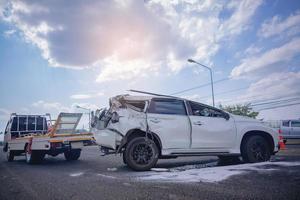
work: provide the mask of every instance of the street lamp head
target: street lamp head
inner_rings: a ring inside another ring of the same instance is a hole
[[[193,63],[197,63],[192,59],[188,59],[187,61]]]

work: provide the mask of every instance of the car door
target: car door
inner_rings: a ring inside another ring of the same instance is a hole
[[[153,98],[151,101],[147,111],[147,119],[150,131],[156,133],[160,138],[162,143],[163,149],[183,149],[190,148],[190,144],[191,130],[189,120],[186,109],[184,101],[176,99],[160,98]]]
[[[291,120],[291,126],[290,135],[291,137],[300,138],[300,120]]]
[[[192,129],[192,148],[217,149],[227,149],[233,146],[235,142],[236,138],[236,130],[234,122],[234,119],[230,118],[230,116],[222,111],[205,105],[190,101],[188,103],[190,107],[190,113],[189,115],[191,123]]]

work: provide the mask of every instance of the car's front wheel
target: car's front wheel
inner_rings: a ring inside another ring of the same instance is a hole
[[[159,151],[157,145],[152,140],[140,137],[131,140],[128,144],[124,152],[125,156],[124,156],[126,164],[131,168],[134,170],[139,171],[145,171],[150,169],[154,166],[156,165],[158,159],[159,153]]]
[[[258,162],[262,162],[270,160],[271,154],[271,152],[270,147],[267,141],[264,137],[258,135],[254,135],[247,138],[242,147],[242,156],[244,161],[247,162],[253,163]]]

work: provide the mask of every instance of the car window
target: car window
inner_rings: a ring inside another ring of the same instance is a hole
[[[282,126],[287,127],[289,127],[289,121],[283,121],[282,124]]]
[[[163,114],[180,115],[186,115],[186,111],[184,102],[182,100],[170,99],[156,99],[151,101],[150,106],[148,112],[151,113]]]
[[[224,117],[224,116],[222,112],[222,111],[216,109],[210,108],[200,104],[193,102],[189,102],[191,107],[192,115],[198,116],[211,117]]]
[[[300,121],[291,121],[291,127],[300,127]]]

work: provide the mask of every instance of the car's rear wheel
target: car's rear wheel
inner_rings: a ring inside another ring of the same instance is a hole
[[[15,157],[14,152],[15,151],[11,151],[8,147],[7,150],[6,154],[7,160],[8,162],[12,162],[14,159],[14,155]]]
[[[262,162],[270,160],[271,154],[271,152],[270,147],[267,141],[264,137],[258,135],[254,135],[247,138],[242,147],[242,156],[244,161],[247,162],[253,163],[258,162]]]
[[[130,168],[137,171],[145,171],[150,169],[154,166],[156,165],[158,159],[159,151],[157,145],[152,140],[140,137],[131,140],[128,144],[126,148],[124,153],[125,155],[125,161]]]
[[[81,154],[81,149],[70,149],[72,150],[65,151],[64,154],[65,158],[67,161],[78,160]]]

